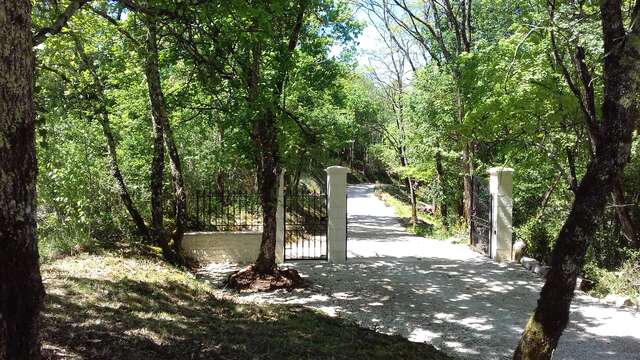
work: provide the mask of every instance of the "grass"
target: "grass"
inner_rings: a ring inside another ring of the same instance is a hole
[[[47,293],[42,318],[42,335],[45,358],[86,359],[344,359],[450,359],[430,345],[410,342],[402,337],[380,334],[336,318],[331,318],[306,308],[294,306],[262,306],[236,303],[221,296],[219,291],[188,272],[171,267],[157,260],[106,253],[101,255],[82,254],[55,260],[43,266],[42,271]]]
[[[418,224],[411,224],[411,206],[406,196],[397,186],[391,185],[378,185],[375,189],[375,193],[377,197],[384,201],[387,206],[393,207],[398,217],[401,218],[408,232],[424,237],[428,237],[433,239],[446,240],[458,243],[467,241],[467,233],[464,225],[454,225],[450,230],[445,229],[441,222],[436,217],[423,212],[418,211]]]

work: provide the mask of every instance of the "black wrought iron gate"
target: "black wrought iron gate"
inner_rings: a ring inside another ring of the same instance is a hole
[[[328,253],[327,230],[327,195],[319,193],[312,193],[301,191],[293,191],[291,192],[286,192],[284,198],[285,221],[284,238],[284,260],[326,260]]]
[[[470,226],[470,234],[471,244],[478,250],[490,256],[491,252],[492,215],[492,197],[490,193],[488,181],[478,176],[472,176],[472,190],[471,203]]]

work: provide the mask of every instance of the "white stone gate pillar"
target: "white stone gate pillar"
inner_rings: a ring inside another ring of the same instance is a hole
[[[327,236],[328,246],[328,260],[332,263],[345,263],[347,254],[346,249],[347,223],[347,205],[346,182],[346,176],[349,171],[348,167],[332,166],[326,169],[327,175],[327,198],[328,228]]]
[[[276,217],[276,240],[275,249],[276,259],[276,263],[284,263],[284,240],[285,224],[284,193],[284,177],[285,169],[282,169],[281,173],[279,177],[278,186],[277,204]]]
[[[486,171],[490,176],[490,191],[492,198],[492,215],[491,222],[492,228],[490,249],[491,251],[490,257],[498,261],[507,261],[511,260],[512,252],[512,209],[513,205],[512,192],[513,169],[502,167],[494,167]]]

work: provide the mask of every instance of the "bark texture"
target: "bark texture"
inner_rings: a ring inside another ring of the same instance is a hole
[[[163,214],[163,203],[162,199],[163,191],[164,161],[164,133],[163,120],[167,116],[163,105],[164,101],[161,90],[157,85],[160,83],[158,66],[157,47],[157,26],[154,17],[148,17],[146,22],[147,28],[145,66],[145,73],[147,80],[150,101],[153,132],[153,157],[150,172],[151,210],[151,221],[150,236],[153,242],[160,246],[162,250],[164,258],[169,261],[173,261],[172,251],[169,246],[167,235],[164,229]]]
[[[561,335],[569,320],[569,311],[574,292],[577,277],[583,265],[588,244],[594,235],[608,198],[615,185],[616,180],[620,177],[629,158],[634,125],[638,117],[637,93],[640,82],[640,0],[636,0],[631,21],[632,27],[628,33],[625,31],[620,0],[604,0],[601,5],[604,52],[604,66],[603,70],[604,94],[602,110],[603,120],[597,132],[596,151],[577,190],[571,211],[560,233],[552,254],[551,269],[540,295],[535,313],[529,320],[514,355],[514,359],[550,359]]]
[[[182,250],[181,246],[186,222],[186,194],[180,156],[174,137],[166,107],[159,69],[159,56],[157,42],[157,27],[154,16],[149,16],[147,22],[148,29],[145,70],[151,105],[154,130],[154,155],[154,168],[164,161],[164,150],[160,150],[163,141],[166,146],[171,172],[174,200],[174,209],[175,231],[172,237],[173,242],[171,251],[168,247],[168,242],[166,231],[162,230],[163,239],[158,238],[162,247],[166,259],[180,263],[184,260],[181,254]],[[163,172],[163,164],[161,168],[154,169],[156,174]],[[154,184],[152,179],[154,186],[162,187],[162,182],[160,177],[160,184]],[[162,210],[159,215],[162,216]],[[161,198],[161,191],[159,197]]]
[[[261,201],[263,209],[263,232],[259,255],[256,261],[255,268],[258,273],[263,274],[272,274],[276,269],[275,245],[276,233],[276,219],[278,184],[278,178],[281,170],[279,165],[277,136],[274,116],[268,112],[256,122],[254,134],[257,138],[261,148],[259,172],[259,182]]]
[[[181,247],[186,221],[186,195],[181,162],[177,146],[174,139],[172,127],[168,118],[164,124],[165,136],[164,136],[166,148],[168,153],[171,172],[174,195],[174,208],[175,230],[172,237],[173,241],[173,250],[175,255],[180,259],[182,258],[181,254],[182,250]]]
[[[0,3],[0,67],[0,359],[40,359],[39,326],[39,314],[44,293],[40,272],[36,233],[36,175],[37,169],[34,138],[35,120],[33,97],[34,57],[32,50],[31,15],[31,0],[5,0]]]

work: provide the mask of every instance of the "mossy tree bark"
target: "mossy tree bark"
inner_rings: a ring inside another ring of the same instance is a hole
[[[169,118],[162,88],[159,66],[159,53],[157,41],[157,29],[156,18],[152,15],[147,16],[148,35],[146,41],[146,56],[145,69],[151,106],[154,130],[154,153],[158,158],[154,157],[154,167],[159,165],[156,161],[164,160],[164,151],[159,149],[164,141],[168,156],[171,173],[174,202],[174,210],[175,230],[172,236],[172,249],[168,249],[168,242],[166,231],[162,231],[164,238],[162,244],[166,259],[178,263],[183,262],[181,245],[186,221],[186,195],[180,155],[174,138],[173,131]]]
[[[540,295],[535,313],[529,320],[514,355],[514,359],[550,359],[562,333],[568,323],[570,306],[573,296],[577,277],[583,265],[588,244],[594,235],[608,198],[629,159],[634,124],[638,119],[639,106],[637,96],[640,82],[640,0],[636,0],[630,23],[632,28],[627,32],[624,26],[621,0],[604,0],[601,5],[604,52],[603,80],[604,89],[602,122],[595,133],[597,137],[595,154],[577,190],[571,211],[560,233],[552,254],[551,269]]]
[[[0,3],[0,78],[0,359],[40,359],[39,326],[39,314],[44,293],[39,267],[39,260],[36,233],[36,175],[37,169],[35,147],[35,114],[33,98],[34,56],[32,49],[31,16],[31,0],[5,0]]]
[[[151,111],[151,116],[153,132],[153,156],[150,171],[151,213],[151,221],[150,236],[153,242],[160,246],[162,250],[164,258],[168,261],[174,261],[174,257],[168,243],[168,237],[164,228],[164,217],[162,197],[163,193],[164,161],[164,131],[163,120],[166,116],[161,89],[156,85],[160,82],[159,76],[157,50],[157,28],[155,16],[147,16],[145,20],[147,28],[145,62],[145,72],[148,87]]]

